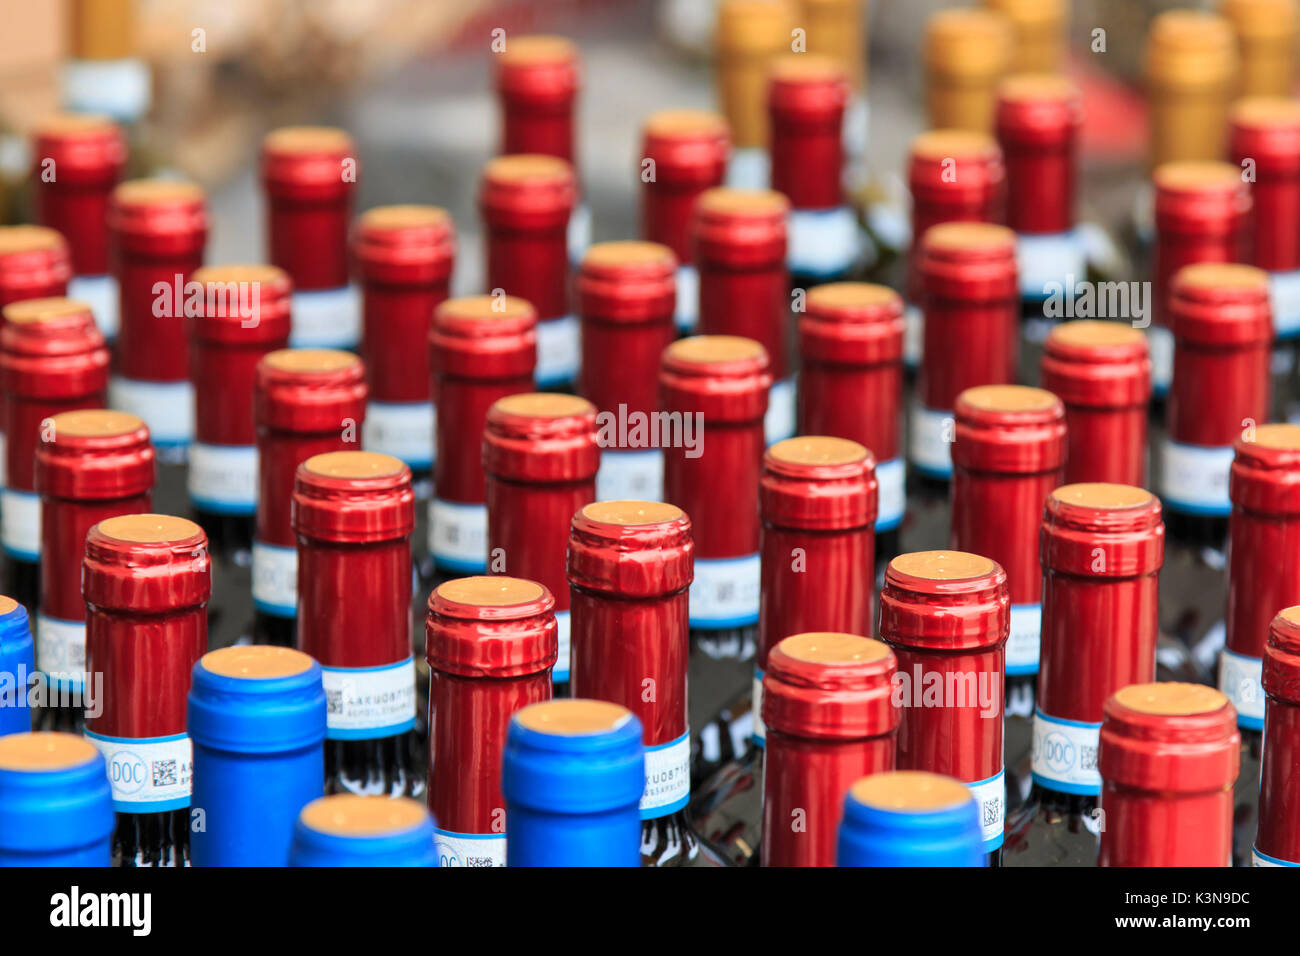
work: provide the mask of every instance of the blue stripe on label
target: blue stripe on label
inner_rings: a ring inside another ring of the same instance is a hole
[[[1258,857],[1270,864],[1281,867],[1300,867],[1300,862],[1296,862],[1288,861],[1268,855],[1255,846],[1251,851]]]
[[[1162,495],[1163,502],[1168,509],[1187,514],[1193,515],[1219,517],[1228,517],[1231,512],[1231,504],[1226,507],[1196,504],[1179,501],[1167,495]]]
[[[130,744],[163,743],[187,739],[186,733],[146,738],[131,738],[117,737],[99,734],[86,730],[83,735],[89,738],[114,743]]]
[[[756,624],[758,619],[757,615],[746,614],[728,618],[703,620],[691,619],[689,625],[691,629],[704,630],[719,630],[737,627],[744,627]]]
[[[478,834],[457,832],[435,827],[433,831],[436,834],[466,840],[498,840],[506,837],[506,833]]]
[[[197,510],[211,514],[222,515],[251,516],[255,514],[255,503],[245,503],[225,502],[198,496],[190,495],[191,502]]]
[[[1035,707],[1035,715],[1048,722],[1070,726],[1085,728],[1099,729],[1102,725],[1100,722],[1092,722],[1078,721],[1051,716],[1042,711],[1041,708]]]
[[[296,606],[291,606],[275,604],[260,600],[254,599],[254,603],[256,610],[271,616],[289,619],[296,618]]]
[[[1047,789],[1077,795],[1098,795],[1100,791],[1098,787],[1068,783],[1045,777],[1033,772],[1031,775],[1033,782]]]
[[[911,469],[927,477],[946,479],[950,479],[952,475],[952,468],[934,468],[911,461],[910,464]]]
[[[35,564],[39,564],[41,555],[37,552],[31,552],[24,549],[19,549],[4,545],[3,550],[7,556],[24,563]]]
[[[891,531],[900,526],[904,516],[900,514],[892,518],[879,520],[875,523],[874,528],[875,532],[879,533]]]
[[[471,574],[482,574],[486,572],[486,561],[478,562],[453,558],[434,556],[435,565],[446,570]]]

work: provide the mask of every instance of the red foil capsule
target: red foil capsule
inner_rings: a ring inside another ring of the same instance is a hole
[[[400,458],[415,471],[427,471],[433,463],[434,412],[430,399],[431,376],[427,343],[434,310],[448,297],[456,240],[453,221],[445,210],[431,206],[400,205],[373,208],[360,216],[353,231],[351,247],[363,294],[363,353],[370,391],[365,440],[366,449]]]
[[[80,410],[59,413],[51,418],[49,427],[41,431],[34,457],[34,484],[41,497],[41,593],[37,629],[37,664],[46,674],[59,675],[63,683],[81,687],[86,666],[85,635],[86,604],[81,594],[81,568],[88,531],[102,521],[120,515],[149,513],[155,476],[155,458],[147,427],[137,416],[110,410]]]
[[[703,191],[723,184],[730,147],[730,136],[726,120],[718,113],[696,110],[664,110],[650,115],[642,127],[641,156],[641,232],[643,239],[669,247],[678,262],[676,321],[682,331],[692,331],[698,322],[698,274],[694,265],[694,251],[691,232],[696,202]]]
[[[1270,404],[1270,358],[1272,331],[1267,273],[1250,266],[1205,263],[1187,267],[1174,276],[1168,304],[1174,342],[1174,377],[1167,408],[1167,438],[1162,449],[1160,491],[1168,509],[1185,513],[1227,517],[1231,509],[1227,485],[1236,437],[1267,420]]]
[[[702,193],[696,206],[694,232],[695,256],[699,273],[699,331],[710,336],[743,336],[761,344],[768,356],[774,386],[768,410],[767,437],[770,442],[794,435],[795,393],[788,341],[790,320],[789,280],[786,267],[788,201],[778,192],[717,188]]]
[[[1156,323],[1148,330],[1153,364],[1153,385],[1156,395],[1165,395],[1173,378],[1173,343],[1169,329],[1172,324],[1172,277],[1186,265],[1205,262],[1249,262],[1251,256],[1249,226],[1252,210],[1252,197],[1241,168],[1228,163],[1191,161],[1166,163],[1153,171],[1156,236],[1153,245],[1151,305]]]
[[[488,411],[483,441],[489,565],[492,570],[542,583],[553,596],[560,653],[553,672],[555,683],[565,683],[569,677],[570,609],[565,564],[571,519],[582,507],[596,500],[596,477],[601,453],[597,439],[595,407],[583,398],[553,393],[524,393],[498,399]]]
[[[548,35],[511,37],[496,58],[496,86],[502,109],[501,144],[500,153],[504,155],[530,153],[557,157],[571,163],[576,160],[574,108],[581,81],[578,47],[566,38]]]
[[[550,671],[557,656],[557,634],[551,593],[539,583],[510,576],[459,578],[441,584],[429,596],[426,621],[426,656],[430,670],[428,806],[434,815],[441,866],[506,865],[505,803],[501,789],[501,764],[510,717],[524,706],[552,698]]]
[[[901,445],[902,353],[904,330],[902,298],[886,287],[862,283],[831,283],[808,290],[804,311],[797,320],[800,361],[797,430],[799,435],[828,435],[855,441],[869,449],[876,461],[875,470],[878,487],[877,533],[898,528],[904,512],[904,470]]]
[[[5,453],[6,483],[0,498],[3,503],[3,548],[11,558],[28,562],[38,562],[41,548],[40,500],[35,491],[35,451],[48,418],[58,413],[83,408],[103,408],[107,390],[109,352],[86,304],[57,298],[27,300],[5,306],[0,331],[0,389],[3,393],[3,430],[6,436]]]
[[[292,499],[292,524],[298,547],[298,648],[320,661],[326,694],[340,699],[327,716],[327,739],[374,739],[402,734],[414,727],[416,706],[411,614],[412,560],[409,538],[414,528],[414,500],[409,469],[396,458],[369,452],[343,451],[315,455],[298,466]]]
[[[1103,784],[1101,803],[1107,825],[1101,831],[1099,866],[1216,867],[1231,865],[1233,784],[1240,768],[1240,739],[1233,707],[1221,693],[1204,685],[1173,683],[1127,685],[1105,701],[1099,763]]]
[[[258,475],[254,399],[257,365],[266,354],[287,347],[290,330],[290,281],[283,269],[261,265],[206,266],[195,271],[191,280],[202,287],[203,308],[189,319],[189,372],[195,391],[195,440],[190,449],[187,477],[189,496],[199,512],[252,516],[256,508]]]
[[[489,295],[448,299],[436,309],[430,338],[433,391],[438,397],[435,459],[442,464],[436,469],[434,495],[429,512],[429,551],[440,568],[464,574],[483,573],[487,567],[487,513],[482,441],[489,408],[501,397],[532,391],[538,339],[536,313],[528,301],[510,296]]]
[[[761,526],[761,570],[758,641],[753,689],[754,741],[762,747],[765,733],[761,718],[763,677],[769,653],[779,642],[792,635],[808,632],[836,632],[865,635],[873,633],[871,599],[874,581],[875,538],[873,530],[877,507],[877,485],[872,454],[856,442],[834,437],[810,436],[788,439],[771,446],[764,455],[759,487]]]
[[[1146,337],[1140,330],[1119,322],[1082,320],[1057,324],[1047,336],[1041,361],[1042,388],[1060,397],[1065,406],[1068,448],[1064,479],[1066,483],[1105,482],[1143,486],[1147,483],[1147,410],[1151,392],[1151,365]]]
[[[662,352],[675,338],[673,311],[675,258],[667,247],[649,242],[617,241],[594,244],[588,249],[577,278],[577,294],[582,325],[582,352],[579,391],[597,407],[607,425],[601,428],[601,468],[597,480],[598,500],[659,500],[662,496],[662,455],[656,429],[649,427],[658,408],[658,369]]]
[[[1253,264],[1272,273],[1274,320],[1278,338],[1291,338],[1300,333],[1300,278],[1289,274],[1300,271],[1300,231],[1295,227],[1300,215],[1300,103],[1284,97],[1250,97],[1238,101],[1231,109],[1229,142],[1232,164],[1239,169],[1252,169],[1251,191],[1253,212],[1249,229]]]
[[[1075,227],[1078,171],[1078,140],[1083,121],[1082,103],[1077,89],[1067,78],[1054,74],[1021,74],[1006,78],[999,88],[995,123],[997,139],[1004,159],[1008,186],[1006,224],[1017,233],[1032,235],[1067,233]]]
[[[1106,699],[1122,686],[1154,680],[1158,621],[1159,571],[1163,563],[1165,534],[1159,499],[1144,489],[1116,484],[1088,483],[1059,487],[1046,498],[1040,535],[1043,594],[1041,658],[1034,719],[1032,771],[1035,783],[1057,791],[1076,794],[1099,794],[1102,787],[1097,768],[1098,738]]]
[[[913,409],[909,443],[911,461],[921,473],[946,479],[952,472],[951,452],[952,411],[958,395],[967,388],[1016,382],[1019,318],[1014,233],[1005,227],[981,223],[953,222],[934,226],[921,240],[918,267],[925,292],[924,356],[917,389],[918,405]]]
[[[485,166],[480,186],[479,204],[486,231],[487,286],[496,295],[498,290],[531,303],[538,317],[536,382],[544,388],[572,382],[577,373],[580,347],[577,319],[570,314],[568,258],[566,231],[577,193],[573,168],[564,160],[537,154],[501,156]]]
[[[1226,644],[1219,663],[1218,686],[1236,708],[1240,727],[1258,731],[1264,728],[1264,694],[1261,688],[1261,660],[1275,614],[1300,602],[1300,441],[1300,425],[1270,424],[1256,428],[1249,442],[1244,435],[1236,439],[1229,480],[1229,493],[1232,505],[1229,527],[1227,587]]]
[[[256,365],[254,411],[257,434],[258,480],[257,518],[252,558],[252,583],[254,603],[259,611],[280,618],[293,618],[297,613],[297,550],[291,519],[291,503],[297,467],[311,456],[355,447],[364,418],[367,393],[361,359],[350,353],[330,350],[288,349],[268,353]]]
[[[25,299],[61,297],[65,295],[71,274],[70,253],[68,245],[60,233],[53,229],[40,226],[0,226],[0,307]]]
[[[849,787],[862,776],[894,770],[900,711],[891,699],[898,661],[885,643],[855,634],[815,632],[786,637],[770,651],[764,683],[762,718],[768,729],[763,777],[762,866],[835,866],[837,840],[844,799]],[[802,812],[803,828],[793,825]]]
[[[1042,580],[1038,554],[1040,517],[1047,495],[1063,481],[1066,450],[1065,410],[1059,399],[1048,391],[1016,385],[990,385],[968,389],[956,397],[954,417],[951,548],[987,556],[1004,568],[1011,603],[1009,636],[1006,647],[1006,673],[1008,677],[1031,675],[1038,671]]]
[[[202,263],[208,226],[204,194],[198,186],[189,183],[159,180],[136,180],[123,183],[114,190],[109,209],[113,272],[119,283],[121,325],[115,349],[115,374],[111,383],[110,406],[135,414],[148,424],[155,443],[182,447],[191,441],[193,429],[193,389],[189,381],[184,313],[189,294],[185,284]]]
[[[685,808],[690,790],[690,749],[687,703],[687,662],[690,650],[688,592],[693,574],[692,522],[680,508],[659,502],[611,501],[586,505],[573,516],[568,556],[568,578],[572,595],[572,696],[609,701],[625,706],[641,720],[646,751],[646,787],[640,804],[643,821],[666,816]]]
[[[1300,756],[1296,750],[1300,735],[1300,608],[1293,606],[1279,612],[1270,625],[1264,655],[1263,688],[1267,695],[1265,733],[1260,781],[1259,822],[1253,854],[1253,865],[1260,866],[1300,864],[1300,821],[1294,811],[1300,792]]]
[[[763,420],[771,381],[766,352],[757,341],[729,336],[699,336],[678,340],[664,351],[660,374],[661,407],[670,415],[680,416],[680,440],[665,450],[664,487],[666,499],[694,517],[693,533],[696,546],[695,577],[691,590],[691,627],[705,629],[744,627],[758,623],[760,575],[758,503],[759,468],[764,446]]]
[[[152,514],[134,514],[109,518],[92,527],[86,538],[81,587],[86,605],[86,673],[104,685],[87,691],[102,701],[102,707],[87,707],[86,734],[108,761],[115,807],[119,813],[155,813],[187,807],[190,799],[191,749],[186,730],[186,711],[192,668],[207,650],[207,603],[211,594],[211,567],[206,537],[199,526],[183,518]],[[155,772],[169,760],[174,762],[171,774]]]
[[[1010,605],[1006,573],[991,559],[963,552],[933,551],[899,555],[888,564],[880,600],[880,637],[893,648],[899,665],[893,701],[900,709],[897,749],[897,768],[946,774],[967,783],[980,806],[985,852],[995,851],[1002,845],[1005,796],[1003,769],[1003,678]]]

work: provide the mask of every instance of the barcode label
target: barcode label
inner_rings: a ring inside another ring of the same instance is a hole
[[[625,500],[660,501],[663,496],[663,452],[659,449],[630,450],[602,449],[596,480],[596,497],[598,501]]]
[[[159,812],[186,807],[191,802],[192,750],[190,738],[184,734],[155,738],[134,739],[105,736],[86,731],[85,735],[103,754],[107,764],[115,808],[119,812]]]
[[[1001,769],[997,774],[984,780],[967,784],[978,805],[985,852],[991,852],[1002,845],[1004,832],[1005,798],[1004,773]]]
[[[191,446],[188,476],[188,491],[191,499],[200,509],[219,514],[253,514],[256,505],[258,478],[258,454],[255,446],[223,446],[196,442]]]
[[[437,866],[442,867],[504,867],[506,863],[506,834],[470,834],[456,833],[435,828],[435,844],[439,858]]]
[[[1262,686],[1262,659],[1237,654],[1225,648],[1221,653],[1219,665],[1218,684],[1220,691],[1227,696],[1237,710],[1239,725],[1252,729],[1262,730],[1264,725],[1265,695]]]
[[[461,503],[432,499],[429,506],[429,549],[436,562],[442,567],[467,574],[483,574],[487,565],[487,505],[480,503]]]
[[[371,401],[368,405],[363,427],[363,446],[366,450],[396,457],[415,470],[428,469],[434,461],[436,418],[434,406],[428,402],[406,403],[388,403]]]
[[[297,550],[293,548],[271,545],[255,541],[252,548],[252,593],[257,610],[279,617],[295,617],[297,612]]]
[[[690,746],[689,732],[670,742],[646,748],[645,757],[646,784],[640,804],[641,818],[647,819],[665,816],[683,808],[688,800],[690,784]]]
[[[360,340],[361,326],[361,298],[359,290],[354,286],[350,285],[337,289],[318,291],[296,291],[292,294],[290,343],[291,348],[324,348],[353,349]]]
[[[1096,796],[1101,790],[1101,781],[1097,766],[1097,757],[1101,724],[1066,720],[1052,717],[1036,709],[1033,725],[1032,750],[1032,773],[1036,780],[1051,789],[1067,793]]]
[[[693,579],[689,591],[689,617],[691,626],[708,629],[717,629],[748,626],[756,623],[758,618],[760,572],[760,559],[758,553],[742,557],[727,559],[696,559]]]
[[[566,316],[559,318],[547,319],[537,323],[537,356],[535,379],[539,386],[546,387],[571,382],[576,378],[580,359],[580,325],[576,316]]]
[[[41,548],[41,499],[37,494],[5,488],[0,494],[0,535],[5,553],[25,562],[39,562]]]
[[[408,659],[385,666],[362,668],[346,668],[323,666],[322,675],[327,705],[327,737],[331,739],[370,739],[403,733],[414,726],[416,706],[414,659]]]
[[[1160,493],[1171,509],[1188,513],[1227,516],[1231,510],[1228,485],[1234,450],[1232,446],[1201,446],[1178,443],[1166,439],[1162,445]]]
[[[38,668],[50,678],[70,687],[78,688],[84,685],[86,654],[84,622],[65,621],[40,614],[37,619],[36,658]]]

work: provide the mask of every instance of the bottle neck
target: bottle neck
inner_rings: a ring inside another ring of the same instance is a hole
[[[1271,697],[1268,704],[1268,716],[1262,740],[1263,759],[1260,773],[1259,826],[1254,848],[1257,857],[1268,863],[1300,866],[1300,819],[1294,811],[1300,800],[1300,770],[1293,756],[1295,746],[1300,740],[1300,707]],[[1261,747],[1261,732],[1242,728],[1243,756],[1259,756]],[[1242,767],[1245,774],[1249,765],[1247,760]]]

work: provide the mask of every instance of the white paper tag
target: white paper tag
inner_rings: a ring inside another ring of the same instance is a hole
[[[752,733],[752,742],[762,748],[765,744],[765,725],[762,719],[763,678],[764,674],[762,670],[755,668],[752,684],[751,697]]]
[[[152,76],[149,66],[141,59],[124,58],[111,60],[70,59],[63,63],[61,78],[63,107],[71,112],[106,115],[125,125],[131,125],[143,117],[150,107]]]
[[[893,530],[901,524],[905,509],[905,465],[901,456],[877,463],[875,471],[878,485],[878,511],[875,527],[877,533]]]
[[[191,794],[192,762],[192,748],[190,738],[185,734],[155,738],[133,739],[103,736],[86,730],[85,735],[105,756],[115,809],[119,812],[138,813],[163,812],[189,806]]]
[[[646,783],[640,805],[641,819],[657,818],[668,815],[685,807],[689,796],[690,782],[690,745],[689,732],[671,742],[655,746],[648,746],[645,750],[645,763]]]
[[[0,430],[0,487],[6,486],[7,482],[7,439],[4,432]]]
[[[375,667],[353,668],[322,667],[322,678],[327,704],[327,738],[349,740],[374,738],[397,735],[413,728],[416,708],[414,659],[408,658],[400,662]]]
[[[428,470],[434,459],[436,420],[435,407],[429,402],[405,403],[386,403],[371,401],[368,405],[362,428],[363,446],[366,450],[396,457],[414,470]]]
[[[1232,510],[1228,485],[1234,450],[1232,446],[1211,447],[1182,444],[1165,439],[1162,445],[1160,494],[1169,509],[1194,514],[1228,516]]]
[[[1073,231],[1068,233],[1047,235],[1018,235],[1017,240],[1017,267],[1021,299],[1038,301],[1048,298],[1053,292],[1052,286],[1067,297],[1073,297],[1075,278],[1086,276],[1087,263],[1085,250],[1079,234]]]
[[[681,333],[692,333],[698,325],[698,308],[699,280],[697,268],[691,264],[683,264],[678,267],[676,275],[676,295],[675,324]]]
[[[596,497],[598,501],[627,500],[660,501],[663,496],[663,452],[659,449],[625,450],[613,449],[602,449],[596,480]]]
[[[537,356],[535,379],[539,387],[550,387],[575,381],[578,372],[580,360],[580,322],[574,315],[542,320],[537,323]]]
[[[836,278],[847,273],[858,259],[862,248],[862,239],[858,222],[853,210],[845,205],[831,210],[791,210],[787,222],[788,233],[787,262],[790,274],[824,280]]]
[[[110,380],[107,405],[112,409],[133,414],[142,420],[149,429],[154,446],[166,445],[175,446],[187,445],[192,439],[194,422],[194,394],[192,385],[189,381],[169,382],[149,382],[128,379],[114,375]]]
[[[1288,339],[1300,336],[1300,270],[1270,274],[1270,294],[1275,334],[1278,339]]]
[[[505,834],[462,834],[435,828],[434,839],[439,858],[437,867],[504,867],[506,863],[506,850],[507,842]]]
[[[553,683],[560,683],[567,682],[570,677],[571,639],[571,615],[569,611],[556,611],[558,648],[556,664],[553,669]]]
[[[273,616],[291,618],[297,615],[297,548],[270,545],[254,540],[252,548],[252,560],[251,573],[253,598],[257,609]]]
[[[592,215],[589,207],[585,201],[577,204],[571,213],[566,232],[566,238],[569,260],[571,265],[576,268],[580,265],[591,242],[592,228]]]
[[[1218,688],[1230,700],[1237,711],[1239,726],[1262,731],[1264,725],[1265,706],[1266,696],[1262,687],[1262,659],[1238,654],[1224,648],[1220,656],[1218,672]]]
[[[982,835],[984,843],[983,848],[985,852],[991,852],[1002,846],[1004,837],[1005,795],[1004,770],[1000,770],[997,774],[984,780],[966,784],[978,805]]]
[[[1032,751],[1032,772],[1035,779],[1050,789],[1072,794],[1097,795],[1102,790],[1097,760],[1101,724],[1065,720],[1049,716],[1036,709],[1033,724]]]
[[[768,406],[764,420],[765,441],[770,445],[794,436],[797,425],[796,400],[797,391],[795,379],[791,377],[773,383],[770,388]]]
[[[1010,609],[1010,622],[1009,637],[1005,648],[1006,674],[1010,676],[1037,674],[1039,667],[1041,632],[1041,604],[1030,604],[1012,605]]]
[[[718,629],[749,626],[756,623],[758,618],[760,571],[760,555],[756,554],[727,559],[711,559],[695,558],[694,577],[689,590],[689,618],[691,628]]]
[[[106,340],[110,343],[116,339],[120,327],[119,306],[119,287],[115,277],[108,275],[101,276],[75,276],[68,281],[68,298],[89,305],[98,328]]]
[[[1153,393],[1159,397],[1167,393],[1172,381],[1175,344],[1172,332],[1166,327],[1152,324],[1145,329],[1151,363]]]
[[[924,312],[919,306],[909,304],[904,307],[904,329],[903,356],[906,367],[914,369],[920,366],[923,354],[924,336]]]
[[[766,147],[743,147],[733,149],[730,155],[725,176],[725,185],[732,188],[765,190],[769,188],[770,176],[770,164]]]
[[[258,480],[258,455],[256,446],[224,446],[196,442],[190,447],[187,483],[190,498],[200,510],[214,514],[252,515],[256,507]]]
[[[932,477],[948,479],[952,475],[951,441],[955,433],[955,420],[952,411],[928,409],[914,404],[909,427],[909,452],[913,466],[919,471]]]
[[[41,549],[41,499],[38,494],[5,488],[0,494],[0,521],[4,551],[15,559],[31,563],[39,561]]]
[[[469,504],[445,501],[435,498],[430,501],[428,540],[429,551],[439,566],[449,570],[470,574],[483,574],[487,566],[487,510],[485,504]]]
[[[355,349],[360,341],[362,324],[362,302],[359,288],[352,284],[337,289],[304,291],[296,291],[292,294],[290,348]]]
[[[77,688],[84,686],[84,676],[86,661],[85,623],[52,618],[42,614],[37,614],[36,659],[38,668],[49,677],[66,686]]]

